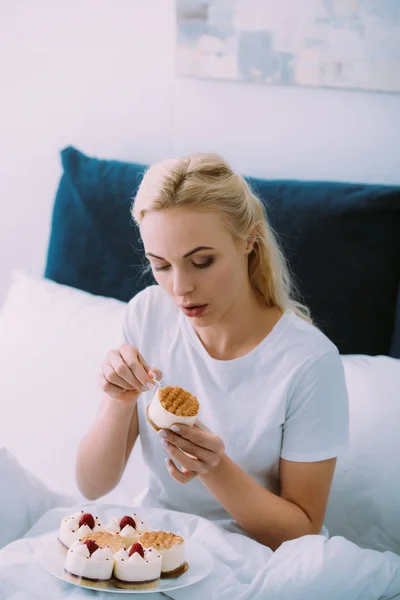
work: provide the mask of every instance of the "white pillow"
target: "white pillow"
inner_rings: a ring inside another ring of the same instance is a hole
[[[341,535],[361,546],[383,551],[390,550],[400,555],[400,360],[382,356],[355,356],[342,356],[349,396],[350,420],[350,443],[348,451],[338,461],[329,502],[326,521],[331,535]]]
[[[52,492],[28,471],[22,467],[19,463],[4,447],[0,447],[0,548],[23,536],[45,512],[55,507],[66,506],[71,506],[75,503],[72,498]]]
[[[121,343],[123,317],[126,304],[117,300],[97,296],[47,280],[34,278],[17,271],[13,276],[11,285],[0,315],[0,396],[2,403],[2,417],[0,421],[0,445],[5,445],[25,467],[54,490],[74,495],[78,502],[82,499],[75,482],[75,460],[78,443],[95,418],[101,398],[98,381],[101,364],[109,350]],[[144,468],[138,446],[131,459],[141,463],[136,469],[135,481],[123,479],[115,491],[103,498],[104,502],[111,501],[128,504],[144,483]]]

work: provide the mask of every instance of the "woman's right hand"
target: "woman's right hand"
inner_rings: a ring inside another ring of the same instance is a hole
[[[123,344],[117,349],[109,352],[102,366],[99,378],[99,383],[102,390],[108,395],[120,401],[128,401],[139,396],[141,392],[152,390],[156,387],[154,380],[160,381],[162,375],[161,371],[148,365],[140,353],[139,350],[127,344]]]

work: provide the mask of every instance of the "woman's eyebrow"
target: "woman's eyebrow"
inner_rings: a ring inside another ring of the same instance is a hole
[[[199,246],[184,254],[182,258],[186,258],[200,251],[205,250],[214,250],[214,248],[205,246]],[[154,254],[150,252],[146,253],[146,256],[150,256],[157,259],[161,260],[165,260],[165,259]]]

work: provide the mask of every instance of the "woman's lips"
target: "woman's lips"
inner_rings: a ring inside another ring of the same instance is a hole
[[[208,305],[204,304],[205,305],[199,305],[188,307],[186,307],[182,306],[182,309],[185,315],[189,317],[197,317],[202,315],[206,309]]]

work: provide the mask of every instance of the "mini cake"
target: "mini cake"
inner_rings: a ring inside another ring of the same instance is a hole
[[[185,559],[184,538],[171,532],[157,531],[152,531],[141,534],[140,538],[140,543],[145,550],[152,548],[162,556],[161,575],[162,578],[177,577],[183,574],[188,568],[188,564]]]
[[[83,537],[80,541],[84,543],[89,540],[94,541],[99,547],[103,549],[108,547],[111,551],[113,555],[120,550],[125,548],[125,543],[123,538],[119,534],[115,534],[105,531],[95,532],[89,535]]]
[[[182,388],[175,386],[166,386],[157,390],[147,408],[146,415],[149,422],[157,431],[160,429],[170,429],[172,425],[180,423],[192,426],[196,421],[199,411],[199,401],[191,394]]]
[[[78,579],[80,583],[90,586],[101,587],[108,587],[111,579],[114,565],[114,561],[112,553],[109,548],[100,548],[94,541],[89,539],[82,543],[78,541],[72,544],[67,553],[64,564],[64,569],[67,579],[74,581]]]
[[[138,515],[134,514],[133,516],[113,517],[111,521],[105,526],[105,530],[110,533],[119,534],[123,539],[125,543],[125,547],[127,548],[139,540],[139,534],[149,530],[148,528]]]
[[[148,548],[144,549],[140,543],[136,543],[127,550],[121,550],[114,555],[114,561],[113,582],[116,587],[127,589],[146,589],[156,587],[160,581],[162,561],[162,555],[153,548]]]
[[[100,522],[98,517],[91,514],[80,511],[63,519],[60,526],[58,536],[59,541],[68,549],[72,544],[82,538],[95,532],[99,532],[104,530]]]

